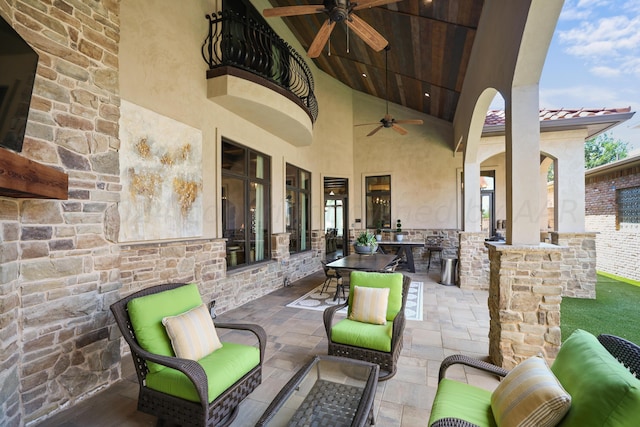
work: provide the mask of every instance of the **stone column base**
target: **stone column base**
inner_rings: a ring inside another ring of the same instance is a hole
[[[489,357],[494,364],[510,369],[531,356],[542,355],[550,363],[554,360],[561,345],[560,318],[560,308],[562,297],[562,283],[563,255],[567,248],[542,243],[538,246],[514,246],[493,242],[487,242],[490,262],[490,281],[488,305],[490,314]]]
[[[488,251],[485,245],[485,240],[488,236],[487,232],[459,232],[459,252],[458,256],[459,260],[459,283],[461,289],[478,290],[489,290],[490,263],[489,262]]]
[[[551,243],[568,247],[568,251],[564,253],[563,257],[562,276],[563,296],[579,298],[592,299],[596,299],[596,283],[597,279],[596,270],[596,233],[590,232],[576,233],[550,232]]]

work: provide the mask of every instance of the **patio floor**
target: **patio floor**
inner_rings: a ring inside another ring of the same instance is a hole
[[[413,280],[424,282],[423,308],[423,321],[407,321],[404,337],[404,345],[395,377],[378,385],[374,406],[377,427],[426,426],[437,385],[438,370],[441,360],[447,355],[461,353],[485,359],[488,353],[488,339],[489,319],[487,304],[488,293],[484,291],[464,291],[454,286],[442,286],[437,283],[439,272],[433,269],[430,273],[407,273]],[[263,372],[263,383],[241,404],[239,416],[231,426],[236,427],[253,426],[275,395],[298,369],[315,354],[326,354],[327,346],[321,312],[285,307],[288,303],[303,295],[325,279],[322,271],[300,281],[218,316],[217,320],[257,323],[264,327],[268,335],[267,350]],[[125,379],[43,422],[39,426],[79,427],[84,426],[150,426],[156,423],[156,418],[136,411],[136,404],[138,387],[130,355],[122,359]],[[448,370],[448,376],[492,390],[498,383],[497,379],[469,368],[457,367]]]

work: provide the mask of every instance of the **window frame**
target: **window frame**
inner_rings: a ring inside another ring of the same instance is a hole
[[[220,150],[221,168],[221,204],[222,214],[220,220],[223,237],[227,238],[226,247],[226,258],[227,269],[234,269],[264,262],[271,260],[271,237],[272,233],[271,226],[271,193],[272,161],[271,156],[245,146],[223,137]],[[228,190],[225,186],[227,181],[238,180],[242,183],[242,225],[241,229],[226,229],[227,216]],[[258,234],[251,231],[256,223],[255,214],[256,208],[251,209],[252,193],[257,191],[258,186],[263,189],[261,196],[263,213],[261,220],[264,233],[263,240],[258,239]],[[236,171],[224,167],[226,157],[225,148],[228,144],[242,153],[242,170]],[[255,172],[253,177],[251,172],[258,171],[250,166],[253,158],[261,158],[264,163],[262,173],[263,177],[259,178]],[[235,249],[231,252],[230,247],[238,247],[237,242],[250,242],[249,246],[243,243],[242,250]],[[251,226],[244,226],[244,224],[251,224]],[[242,229],[242,236],[238,233]],[[256,245],[260,244],[260,251]],[[237,262],[241,255],[241,262]]]
[[[386,174],[373,174],[364,176],[364,193],[365,221],[365,229],[390,229],[394,228],[392,212],[392,175],[388,173]],[[382,226],[378,228],[378,224],[374,223],[375,220],[373,212],[370,212],[368,199],[370,197],[379,196],[388,196],[388,223],[383,221]],[[369,180],[373,178],[388,178],[388,185],[389,189],[384,191],[374,191],[376,192],[369,191]]]
[[[637,201],[640,200],[640,186],[632,186],[634,187],[618,188],[615,190],[616,210],[616,229],[620,230],[623,224],[632,225],[636,225],[640,224],[640,203]]]
[[[311,250],[311,228],[312,212],[311,205],[312,173],[304,169],[287,162],[285,165],[285,202],[287,205],[285,208],[285,223],[286,231],[290,233],[289,248],[289,253],[301,253]],[[293,228],[289,224],[291,223],[290,216],[291,211],[288,206],[290,192],[295,199],[295,213],[294,218],[300,219],[305,215],[305,221],[299,220],[296,227],[296,236],[304,236],[304,239],[291,238]],[[290,185],[290,173],[295,173],[295,183]],[[302,185],[304,181],[303,174],[307,174],[306,186]],[[302,196],[306,196],[306,205],[302,200]],[[303,224],[306,225],[306,230],[303,230]],[[302,248],[303,240],[305,244]]]

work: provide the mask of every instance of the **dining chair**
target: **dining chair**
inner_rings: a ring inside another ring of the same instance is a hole
[[[338,287],[342,284],[343,280],[342,276],[338,272],[338,271],[332,268],[328,267],[326,261],[321,261],[325,275],[325,280],[322,288],[320,294],[324,293],[328,288],[333,280],[336,280],[336,286]]]
[[[443,237],[438,235],[432,236],[427,236],[425,240],[427,241],[425,246],[428,253],[428,270],[429,272],[433,254],[437,254],[438,256],[439,261],[442,259],[443,243]]]

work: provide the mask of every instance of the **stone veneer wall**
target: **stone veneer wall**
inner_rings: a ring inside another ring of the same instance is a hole
[[[69,175],[69,192],[67,201],[0,199],[0,426],[21,426],[35,423],[120,379],[121,340],[108,307],[126,292],[169,281],[198,281],[205,301],[216,299],[219,311],[232,308],[283,285],[285,275],[293,281],[320,268],[319,257],[322,250],[317,231],[312,234],[312,250],[288,256],[288,234],[275,234],[271,261],[226,273],[223,239],[195,239],[162,243],[152,242],[118,245],[119,221],[117,205],[120,199],[119,156],[119,129],[120,105],[118,72],[119,0],[85,1],[74,0],[47,2],[23,0],[0,0],[0,13],[40,55],[22,155],[37,162],[58,168]]]
[[[488,238],[488,232],[459,232],[459,285],[461,289],[480,290],[489,290],[490,266],[488,251],[485,245],[485,239]]]
[[[490,316],[489,349],[489,357],[494,364],[510,369],[529,357],[541,354],[550,363],[554,360],[561,344],[560,317],[560,307],[562,299],[562,274],[563,258],[566,248],[545,244],[538,246],[512,246],[504,244],[487,243],[490,262],[490,283],[488,303]]]
[[[283,233],[272,236],[272,260],[239,268],[230,271],[226,271],[226,239],[198,239],[161,242],[144,242],[121,245],[121,270],[122,282],[121,297],[150,286],[165,283],[187,283],[194,282],[198,284],[203,301],[207,304],[214,300],[217,314],[240,306],[284,286],[285,278],[292,282],[320,270],[320,250],[314,249],[290,256],[288,251],[289,241],[289,233]],[[323,242],[319,237],[321,232],[313,231],[312,236],[312,248]],[[113,324],[115,339],[119,336],[118,328]]]
[[[426,241],[426,236],[439,235],[443,237],[443,251],[441,256],[458,258],[459,237],[458,236],[459,231],[456,229],[403,229],[404,241],[422,242]],[[413,248],[414,264],[417,272],[427,272],[428,260],[429,252],[424,248]],[[391,241],[395,240],[395,232],[383,231],[382,235],[382,239]],[[432,259],[431,270],[439,271],[440,267],[439,265],[440,259],[436,256]],[[351,229],[350,234],[351,246],[356,236],[360,231]],[[374,234],[376,230],[368,230]],[[434,263],[438,263],[438,265],[434,267]]]
[[[110,316],[107,305],[117,297],[119,286],[119,248],[108,240],[112,234],[111,226],[119,221],[111,216],[119,199],[118,125],[120,100],[118,92],[119,1],[52,1],[0,0],[0,13],[40,55],[22,155],[37,162],[58,168],[69,175],[68,201],[0,199],[0,346],[2,350],[0,362],[0,425],[16,426],[28,424],[119,378],[119,342],[109,339]]]
[[[563,289],[563,296],[579,298],[592,299],[596,299],[596,283],[597,279],[596,270],[596,233],[569,233],[551,232],[551,244],[562,246],[568,248],[563,253],[563,261],[561,269],[561,282]]]

